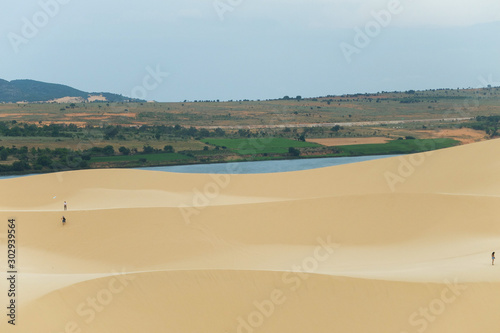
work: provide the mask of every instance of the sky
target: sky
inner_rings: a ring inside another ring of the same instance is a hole
[[[0,18],[0,78],[5,80],[26,79],[65,84],[84,91],[117,93],[132,97],[163,102],[210,100],[270,99],[291,96],[313,97],[340,94],[470,87],[500,86],[500,1],[496,0],[265,0],[107,0],[24,0],[3,2]]]

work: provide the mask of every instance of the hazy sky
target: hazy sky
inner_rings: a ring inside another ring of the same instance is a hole
[[[27,79],[66,84],[85,91],[107,91],[157,101],[252,99],[278,98],[285,95],[309,97],[348,93],[437,88],[477,87],[500,84],[500,0],[371,0],[367,1],[329,0],[148,0],[136,1],[56,0],[3,1],[0,16],[0,48],[1,52],[0,79]]]

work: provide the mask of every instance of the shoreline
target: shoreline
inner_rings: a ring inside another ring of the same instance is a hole
[[[62,172],[89,170],[101,170],[114,169],[127,170],[129,169],[144,170],[156,168],[173,167],[187,167],[204,166],[225,165],[233,163],[274,162],[285,161],[318,160],[322,160],[330,158],[334,159],[347,158],[363,158],[363,157],[376,159],[377,157],[386,158],[403,155],[404,154],[380,154],[378,155],[368,155],[346,156],[313,156],[289,158],[256,159],[244,159],[229,161],[217,161],[205,163],[200,162],[190,163],[169,164],[148,166],[142,166],[123,167],[117,166],[106,168],[97,168],[75,169],[57,170],[45,172],[27,172],[4,174],[0,173],[0,180],[20,177],[41,175]]]
[[[407,140],[396,140],[383,144],[364,144],[334,147],[336,152],[327,151],[323,154],[315,154],[304,150],[294,149],[298,155],[294,156],[290,153],[278,153],[246,155],[238,155],[238,151],[231,151],[232,155],[221,156],[202,158],[192,154],[188,151],[177,153],[175,154],[190,158],[188,159],[183,158],[175,160],[147,160],[152,156],[168,155],[170,154],[161,152],[150,154],[137,154],[132,156],[140,159],[134,160],[127,156],[130,160],[114,161],[111,159],[124,156],[122,155],[116,155],[105,157],[112,160],[96,161],[93,162],[91,157],[85,167],[79,167],[71,168],[64,165],[53,163],[50,168],[45,168],[36,171],[32,169],[20,171],[14,171],[0,172],[0,177],[5,176],[16,176],[42,174],[66,171],[70,171],[94,169],[125,169],[157,167],[222,164],[229,163],[292,160],[299,160],[333,158],[346,157],[381,156],[394,155],[403,155],[444,149],[459,145],[458,141],[451,139],[443,139],[448,141],[437,141],[440,139],[416,140],[405,139]]]

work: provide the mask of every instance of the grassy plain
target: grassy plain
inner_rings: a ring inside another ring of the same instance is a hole
[[[212,101],[169,103],[108,103],[62,104],[0,104],[0,120],[14,120],[33,123],[73,123],[83,126],[90,124],[95,126],[102,125],[122,125],[127,126],[140,125],[168,125],[177,124],[200,127],[212,126],[221,127],[248,126],[286,126],[292,124],[314,124],[342,122],[355,122],[396,120],[435,119],[472,117],[480,115],[500,115],[500,88],[485,89],[439,90],[400,92],[384,92],[373,94],[364,94],[297,99],[256,101],[242,101],[222,102]]]
[[[447,138],[443,138],[439,139],[427,139],[405,140],[395,140],[381,144],[366,144],[358,145],[336,146],[343,152],[352,155],[375,155],[398,154],[406,154],[415,153],[439,149],[451,147],[459,144],[459,142],[455,140]]]
[[[225,147],[231,151],[241,155],[258,154],[282,154],[288,152],[289,147],[297,148],[316,147],[322,147],[318,144],[282,138],[270,137],[264,137],[262,138],[232,139],[206,139],[202,141],[212,146]]]
[[[0,154],[10,154],[4,159],[0,156],[0,172],[22,172],[35,169],[40,172],[51,171],[50,159],[56,160],[59,166],[71,165],[70,168],[121,167],[193,163],[207,163],[246,160],[297,158],[297,151],[290,153],[290,148],[297,149],[301,158],[314,157],[409,153],[423,150],[422,143],[428,144],[425,149],[436,149],[484,140],[497,136],[500,122],[494,119],[479,121],[476,117],[500,116],[500,88],[451,90],[452,89],[364,94],[310,98],[289,98],[261,101],[186,101],[178,103],[109,103],[101,102],[74,104],[0,104]],[[48,127],[44,135],[29,135],[29,126],[37,128]],[[344,146],[342,142],[360,139],[369,144]],[[94,150],[112,146],[114,153],[101,155]],[[119,152],[120,147],[128,149],[132,152],[127,155]],[[63,125],[52,134],[51,126]],[[337,144],[320,143],[339,139]],[[165,146],[171,147],[172,151],[163,150]],[[418,140],[400,140],[413,137]],[[2,121],[6,129],[2,132]],[[9,169],[13,162],[18,164]]]

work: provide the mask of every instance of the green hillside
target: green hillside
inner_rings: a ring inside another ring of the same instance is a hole
[[[79,90],[65,85],[48,83],[31,80],[18,80],[8,81],[0,79],[0,103],[33,102],[44,102],[65,97],[79,97],[86,99],[89,97],[90,93]],[[133,99],[120,95],[109,93],[91,93],[94,95],[101,95],[105,96],[108,102],[123,102],[127,101],[142,102],[142,101]]]

